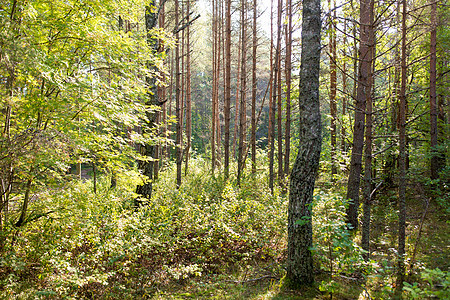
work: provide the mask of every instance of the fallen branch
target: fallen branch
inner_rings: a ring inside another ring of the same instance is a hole
[[[238,284],[243,284],[258,281],[264,279],[280,279],[272,275],[265,275],[257,278],[240,281],[238,280],[225,280],[225,282],[230,282]]]

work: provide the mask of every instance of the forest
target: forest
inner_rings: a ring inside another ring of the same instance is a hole
[[[444,0],[132,0],[0,0],[0,299],[450,299],[450,218],[450,5]]]

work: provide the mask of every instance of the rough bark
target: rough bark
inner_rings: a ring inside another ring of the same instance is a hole
[[[370,31],[372,27],[373,19],[373,5],[371,0],[362,0],[360,4],[360,35],[359,58],[358,78],[355,110],[355,114],[353,136],[353,144],[351,157],[350,172],[347,187],[347,198],[350,202],[347,212],[347,222],[351,225],[353,229],[357,229],[358,225],[359,192],[360,188],[360,178],[362,170],[362,155],[364,140],[365,118],[365,113],[366,99],[371,93],[369,80],[369,76],[371,72],[372,62],[372,53],[370,47]]]
[[[336,182],[337,168],[337,140],[337,101],[336,97],[337,93],[337,74],[336,57],[337,59],[336,50],[336,32],[334,27],[334,23],[336,20],[336,9],[334,9],[336,5],[335,1],[332,8],[331,0],[329,0],[329,6],[333,11],[333,15],[332,19],[330,23],[329,36],[329,44],[330,66],[330,108],[331,122],[330,126],[331,130],[330,134],[331,136],[331,176],[332,182]]]
[[[406,97],[406,82],[407,78],[406,51],[406,29],[407,7],[406,0],[402,0],[402,26],[401,69],[401,85],[399,97],[400,106],[399,115],[399,172],[400,174],[398,191],[399,195],[398,204],[399,213],[398,234],[398,263],[397,274],[396,295],[398,296],[402,294],[403,284],[405,277],[405,263],[404,263],[406,235],[406,112],[407,108]]]
[[[268,136],[269,158],[269,188],[273,194],[274,176],[274,169],[273,171],[274,165],[274,131],[275,124],[274,115],[274,107],[275,105],[273,97],[276,93],[274,89],[275,84],[271,84],[269,94],[269,113]],[[270,67],[271,79],[273,79],[273,82],[276,82],[276,76],[274,71],[273,52],[273,0],[271,0],[271,31],[270,54]]]
[[[246,119],[246,57],[247,59],[246,50],[246,0],[242,0],[241,3],[241,52],[242,50],[241,59],[241,82],[239,116],[239,135],[238,158],[238,168],[237,183],[239,187],[244,165],[244,153],[246,134],[245,135]]]
[[[142,174],[148,178],[143,184],[137,186],[136,193],[142,197],[150,200],[152,193],[152,184],[154,168],[154,163],[153,159],[155,155],[155,145],[149,144],[145,144],[140,147],[141,156],[142,155],[148,159],[138,161],[138,168]],[[150,31],[156,26],[158,18],[157,14],[153,8],[154,4],[154,0],[151,0],[149,6],[146,6],[145,15],[145,20],[147,35],[147,41],[152,47],[154,52],[157,52],[158,48],[158,44],[156,40],[150,36]],[[146,103],[147,106],[160,106],[164,103],[157,96],[156,78],[154,77],[146,77],[146,81],[148,88]],[[142,128],[143,134],[151,134],[156,125],[156,112],[148,110],[146,115],[147,121]],[[136,200],[134,205],[138,206],[141,204],[141,200]]]
[[[179,44],[176,45],[175,52],[175,87],[176,109],[176,171],[176,186],[179,187],[181,186],[182,160],[182,109],[181,86],[180,59],[180,53]],[[179,24],[179,1],[175,0],[175,24]],[[176,40],[179,41],[179,32],[177,29],[176,36]]]
[[[372,24],[369,31],[370,37],[370,47],[372,62],[372,66],[368,76],[368,93],[366,99],[366,114],[365,121],[366,125],[365,132],[365,145],[364,154],[365,158],[364,163],[365,163],[364,170],[363,214],[362,223],[362,236],[361,243],[362,249],[366,251],[363,256],[367,261],[370,256],[370,226],[372,194],[372,118],[373,104],[372,91],[374,80],[373,76],[375,63],[374,61],[375,53],[375,45],[374,28]],[[373,13],[374,1],[371,0],[370,6]],[[373,24],[373,17],[370,23]]]
[[[313,262],[311,250],[312,240],[311,206],[315,181],[319,164],[321,145],[321,126],[319,96],[320,40],[321,19],[320,0],[303,0],[302,48],[300,76],[299,113],[299,151],[291,174],[288,213],[288,243],[286,283],[293,288],[297,288],[305,284],[313,283]]]
[[[278,181],[280,185],[284,179],[283,172],[283,152],[282,145],[283,147],[282,134],[282,108],[281,75],[282,74],[281,69],[281,30],[283,25],[282,20],[283,0],[278,0],[277,10],[278,14],[277,21],[277,49],[276,54],[277,58],[275,64],[276,62],[276,72],[278,72],[277,79],[277,87],[276,91],[277,105],[277,148],[278,176]]]
[[[292,57],[292,0],[287,0],[286,7],[287,11],[286,13],[288,20],[286,26],[286,56],[285,60],[286,84],[286,111],[285,134],[285,145],[284,168],[284,174],[288,176],[290,169],[290,143],[291,111],[291,87]]]
[[[230,145],[230,121],[231,99],[231,0],[226,0],[226,24],[225,39],[226,37],[225,48],[226,46],[225,53],[226,58],[225,65],[225,88],[224,111],[224,162],[224,166],[225,178],[229,178],[229,167]]]
[[[251,119],[251,140],[252,170],[252,174],[256,174],[256,102],[257,84],[256,69],[257,57],[256,59],[257,51],[257,0],[253,0],[253,35],[252,40],[253,44],[252,60],[252,96]]]
[[[188,26],[186,30],[186,138],[187,142],[185,154],[185,175],[187,174],[190,155],[191,142],[192,130],[192,120],[191,97],[191,69],[190,62],[191,64],[190,57],[190,26]],[[186,5],[186,9],[187,21],[189,24],[190,18],[190,0],[188,0]]]
[[[241,30],[239,30],[238,48],[237,65],[236,89],[235,104],[235,116],[234,125],[233,146],[233,155],[236,159],[236,146],[238,139],[237,137],[238,133],[238,122],[239,112],[238,114],[239,108],[239,102],[240,96],[239,98],[240,86],[240,80],[241,76],[240,72],[241,60],[241,41],[242,39],[241,34]]]
[[[342,114],[343,118],[346,114],[347,106],[347,63],[345,58],[343,59],[342,74],[342,91],[343,89],[342,98]],[[341,134],[341,151],[345,153],[347,151],[346,134],[346,130],[345,123],[346,122],[342,121]],[[347,22],[348,21],[344,20],[344,27],[343,31],[347,33]],[[344,47],[346,47],[347,43],[347,37],[348,36],[344,35]]]
[[[211,145],[212,171],[213,175],[215,171],[216,161],[216,111],[217,111],[216,106],[217,105],[216,94],[217,79],[216,75],[217,53],[217,20],[216,1],[212,0],[212,7],[213,11],[212,18],[212,38],[213,42],[212,53],[212,107],[211,130]]]

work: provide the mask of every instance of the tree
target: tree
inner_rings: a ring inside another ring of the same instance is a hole
[[[335,27],[336,17],[336,4],[334,0],[333,4],[333,8],[331,4],[331,0],[329,1],[330,10],[333,9],[333,16],[330,18],[329,39],[330,71],[330,100],[331,130],[331,173],[332,181],[335,182],[335,177],[337,174],[337,132],[337,98],[336,100],[337,92],[337,71],[336,36],[336,31]]]
[[[355,110],[354,128],[353,133],[353,144],[351,157],[350,170],[347,187],[347,197],[350,201],[347,211],[347,222],[356,230],[358,226],[359,193],[360,187],[360,178],[362,170],[362,154],[364,143],[365,115],[366,101],[371,92],[370,77],[372,65],[372,54],[370,42],[373,28],[373,5],[372,0],[363,0],[360,4],[360,35],[359,60],[357,90]]]
[[[247,22],[246,13],[246,0],[241,0],[241,52],[242,50],[241,59],[241,74],[240,95],[239,118],[239,135],[238,158],[238,162],[237,160],[238,168],[237,182],[240,186],[240,181],[244,167],[244,153],[246,137],[246,81],[247,77],[246,73],[247,55],[247,37],[246,26]]]
[[[230,112],[231,104],[231,0],[226,0],[226,11],[225,16],[226,20],[225,33],[225,54],[226,58],[225,65],[225,88],[224,111],[224,166],[225,178],[228,178],[229,174],[230,145],[230,120],[231,116]]]
[[[300,68],[299,123],[299,148],[297,157],[291,174],[288,213],[288,238],[287,271],[286,277],[288,286],[297,287],[304,284],[309,284],[313,282],[313,262],[311,250],[312,242],[312,221],[311,223],[313,193],[315,181],[318,169],[321,149],[321,121],[319,99],[320,43],[321,17],[320,0],[304,0],[303,5],[301,70]]]
[[[256,69],[257,59],[256,54],[257,56],[257,0],[253,0],[253,33],[252,40],[253,44],[252,61],[252,95],[251,118],[251,142],[252,164],[252,174],[256,174],[256,113],[256,104],[257,82]]]
[[[190,53],[191,49],[190,44],[190,25],[186,29],[186,134],[187,144],[185,154],[185,175],[187,174],[189,157],[190,157],[191,142],[192,136],[192,114],[191,91],[191,60]],[[187,8],[186,17],[188,24],[190,21],[190,0],[187,0]]]
[[[286,26],[286,55],[285,59],[286,85],[286,110],[285,133],[285,151],[284,170],[284,174],[288,176],[290,169],[290,149],[291,109],[291,84],[292,62],[292,0],[287,0],[286,7],[286,15],[288,19]]]
[[[177,168],[176,183],[177,187],[181,187],[182,163],[182,157],[183,153],[182,144],[182,107],[183,103],[181,96],[181,83],[180,60],[180,56],[179,31],[177,28],[175,36],[178,43],[175,49],[175,88],[176,110],[176,121],[177,119],[176,128],[176,170]],[[178,27],[179,21],[179,1],[175,0],[175,23]]]
[[[276,76],[275,77],[277,81],[274,86],[274,89],[277,100],[277,149],[278,155],[277,159],[278,163],[278,181],[280,185],[284,179],[283,172],[283,153],[282,148],[283,144],[282,123],[282,91],[281,64],[281,30],[283,25],[282,20],[283,0],[278,0],[277,11],[277,39],[275,67]]]
[[[276,90],[274,89],[276,80],[276,72],[274,71],[273,50],[273,0],[271,0],[271,30],[270,53],[270,76],[272,84],[270,85],[269,102],[269,116],[268,135],[269,157],[269,188],[273,194],[274,182],[274,155],[275,123],[275,100]]]
[[[13,0],[8,10],[0,9],[0,26],[2,30],[0,37],[0,82],[0,94],[5,95],[1,101],[0,128],[0,219],[12,224],[7,218],[7,210],[11,197],[22,199],[21,210],[16,226],[22,226],[31,220],[28,210],[33,194],[66,181],[69,166],[83,159],[95,167],[95,176],[98,171],[120,173],[137,159],[146,160],[135,151],[135,142],[150,144],[154,136],[151,131],[137,132],[127,135],[122,128],[133,128],[143,124],[150,124],[155,107],[146,105],[153,87],[152,83],[159,70],[155,66],[162,62],[153,49],[154,32],[148,32],[145,26],[138,26],[144,12],[139,4],[131,3],[128,11],[119,18],[117,14],[120,5],[113,1],[92,1],[88,7],[84,3],[59,1],[53,2],[37,1],[32,4]],[[134,34],[125,34],[119,24],[127,19],[127,27],[134,30]],[[152,19],[147,10],[146,20]]]
[[[369,72],[367,80],[367,84],[369,85],[366,97],[365,122],[366,127],[365,130],[365,145],[364,154],[365,158],[364,163],[365,163],[364,172],[364,187],[363,200],[364,198],[363,209],[362,232],[361,245],[366,252],[363,257],[367,260],[370,256],[370,225],[371,213],[372,191],[372,132],[373,122],[372,118],[373,110],[373,103],[372,90],[374,79],[373,75],[375,63],[375,38],[373,13],[371,15],[369,34],[369,51],[371,52],[370,57],[372,60],[372,67]],[[369,4],[369,10],[373,12],[374,11],[374,0],[371,0]]]
[[[407,107],[406,96],[407,72],[406,51],[407,43],[406,36],[407,30],[406,26],[407,12],[407,5],[406,0],[401,0],[402,6],[402,25],[401,29],[402,34],[401,43],[401,85],[399,97],[400,106],[399,113],[399,169],[398,204],[399,213],[398,228],[398,263],[397,276],[396,295],[401,295],[403,287],[403,283],[405,278],[405,266],[404,262],[406,237],[406,111]]]
[[[141,146],[141,155],[145,158],[138,161],[138,169],[142,172],[140,173],[148,178],[142,184],[137,186],[136,193],[145,198],[150,199],[152,194],[152,184],[154,172],[154,160],[156,155],[157,147],[153,142],[151,143],[147,143]],[[156,77],[147,75],[145,78],[148,88],[146,105],[148,109],[146,113],[146,121],[142,128],[143,135],[152,135],[156,127],[157,113],[149,109],[154,106],[158,106],[161,107],[164,102],[159,99],[158,96],[156,81]],[[158,20],[158,14],[156,10],[154,0],[149,3],[149,6],[145,6],[145,23],[147,42],[155,55],[158,50],[158,44],[156,39],[151,36],[151,31],[156,27]],[[140,205],[141,201],[137,199],[134,205]]]

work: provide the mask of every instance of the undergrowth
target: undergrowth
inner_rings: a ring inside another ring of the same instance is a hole
[[[100,177],[95,195],[92,180],[70,182],[61,187],[40,191],[29,207],[34,220],[21,227],[13,226],[17,212],[11,210],[4,228],[4,247],[0,260],[0,299],[275,299],[351,299],[364,298],[390,299],[393,289],[394,259],[395,211],[390,204],[389,192],[379,199],[374,208],[374,218],[383,221],[374,224],[372,260],[364,263],[359,245],[359,235],[348,231],[344,219],[347,202],[340,191],[316,190],[313,204],[314,254],[316,273],[316,285],[301,291],[285,290],[281,283],[283,278],[286,243],[287,196],[277,190],[272,194],[267,186],[265,174],[247,175],[239,189],[236,185],[234,176],[227,180],[218,175],[213,177],[202,158],[196,158],[191,161],[189,174],[183,178],[183,184],[178,190],[175,185],[173,166],[167,166],[154,184],[153,198],[137,209],[133,205],[136,196],[133,191],[136,185],[133,173],[120,177],[116,188],[111,190],[108,176]],[[417,271],[405,287],[405,298],[448,297],[448,270],[432,268],[424,262],[427,257],[426,253],[417,256]]]

